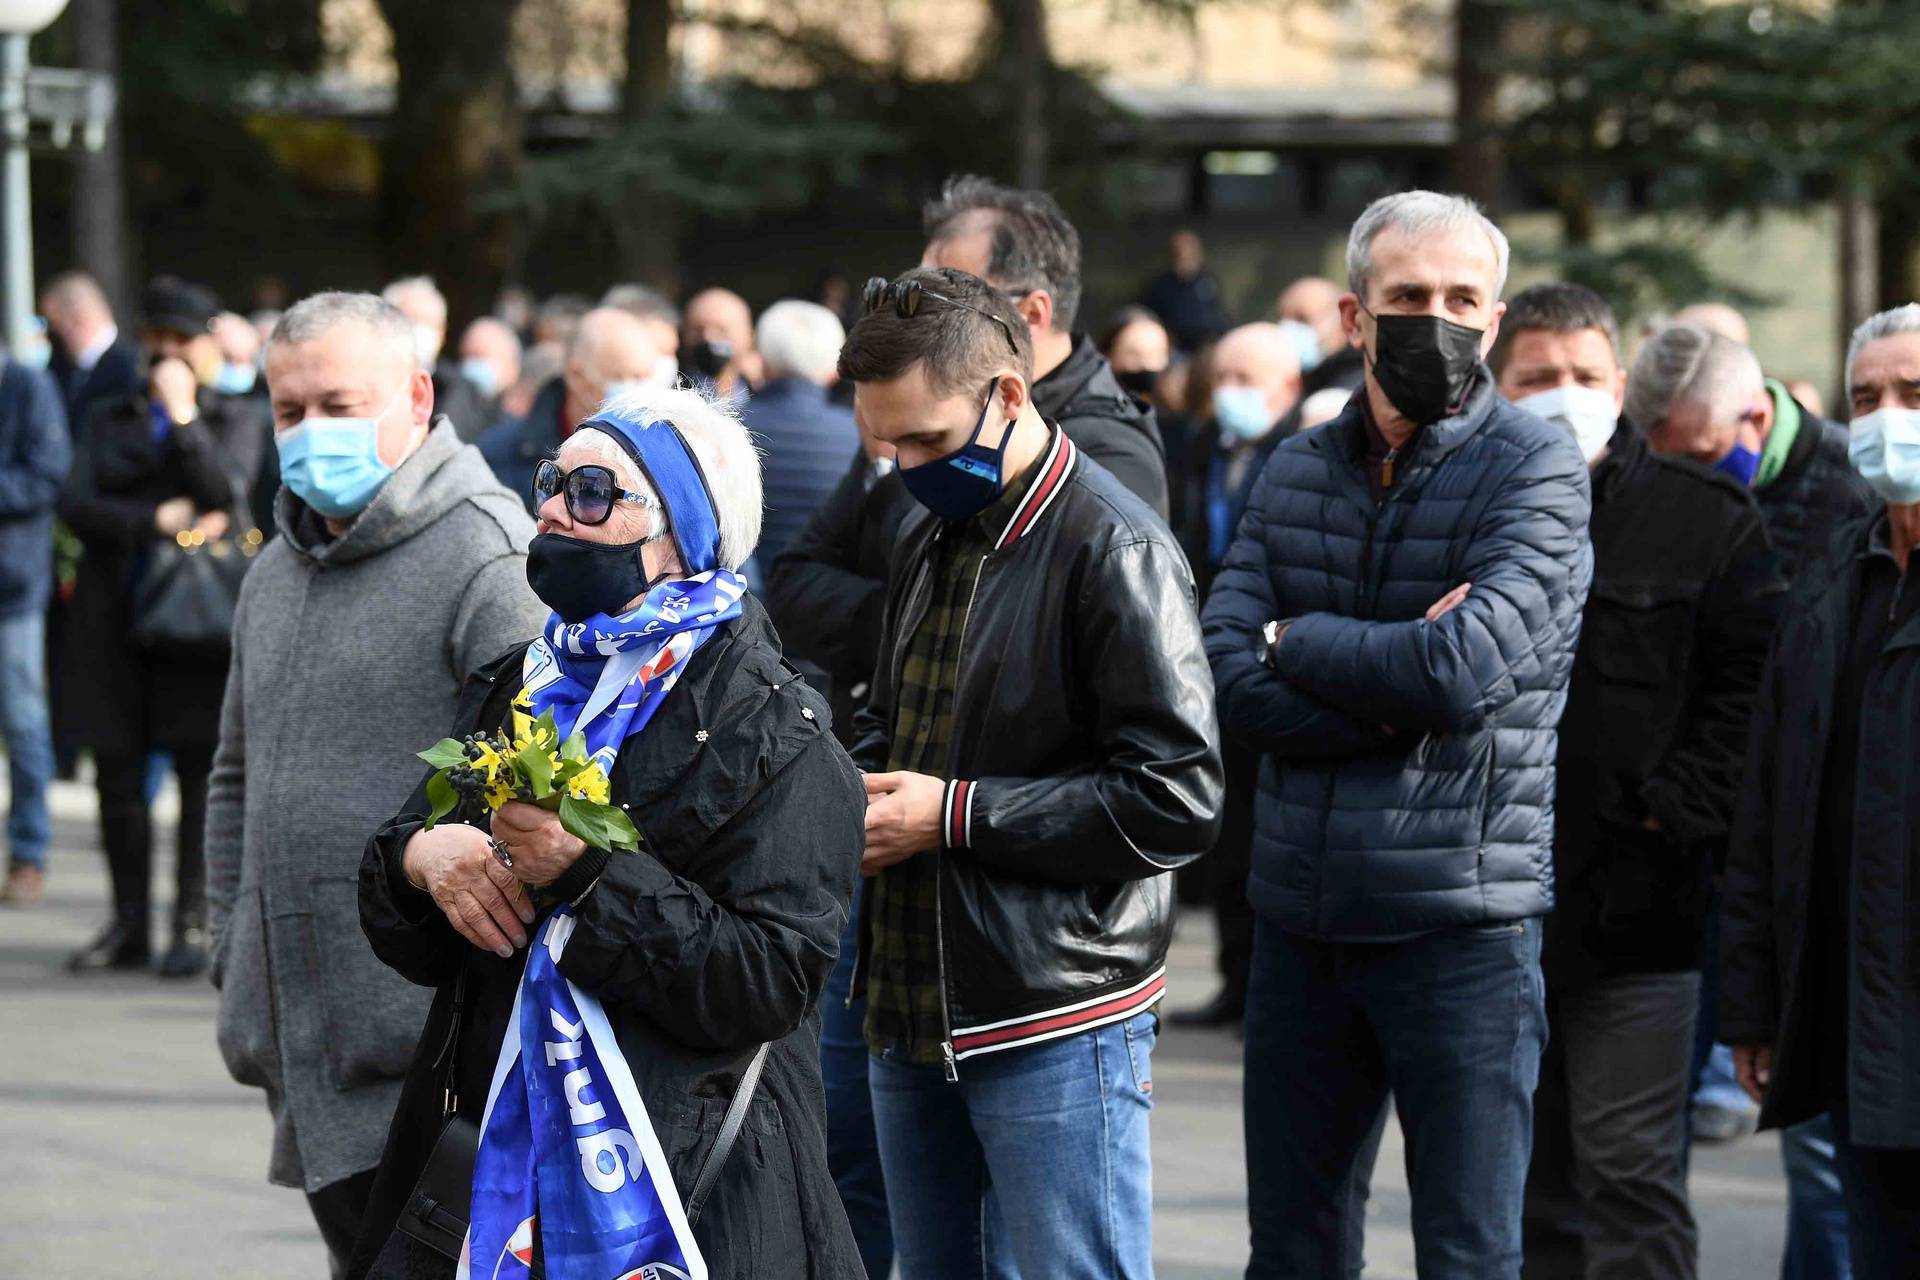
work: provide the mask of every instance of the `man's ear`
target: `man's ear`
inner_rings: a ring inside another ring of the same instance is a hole
[[[1338,304],[1341,327],[1348,346],[1357,349],[1365,350],[1365,338],[1361,323],[1361,312],[1358,296],[1350,292],[1341,296]]]
[[[1018,374],[1004,373],[998,376],[995,393],[1001,402],[1008,423],[1018,421],[1030,399],[1030,392],[1024,380]]]
[[[1498,338],[1501,322],[1506,310],[1506,303],[1497,301],[1493,307],[1491,317],[1480,344],[1480,353],[1483,360],[1490,351]]]
[[[1054,313],[1054,302],[1049,292],[1042,288],[1031,292],[1017,302],[1016,308],[1034,333],[1045,333],[1051,331]]]

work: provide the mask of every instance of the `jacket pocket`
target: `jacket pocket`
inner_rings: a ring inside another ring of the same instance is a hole
[[[278,1090],[279,1086],[278,1051],[268,954],[265,943],[263,902],[258,888],[237,897],[228,920],[223,955],[223,970],[216,1026],[216,1042],[230,1076],[241,1085]]]
[[[1652,688],[1665,687],[1688,668],[1697,586],[1687,583],[1647,583],[1596,580],[1592,589],[1579,643],[1582,656],[1603,679],[1614,684]]]
[[[376,958],[359,925],[357,879],[348,877],[315,877],[311,882],[312,915],[308,918],[321,996],[321,1028],[328,1071],[336,1090],[347,1091],[380,1081],[406,1076],[431,1002],[431,992],[408,982]]]

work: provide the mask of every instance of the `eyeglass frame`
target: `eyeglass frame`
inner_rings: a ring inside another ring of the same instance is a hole
[[[536,510],[555,496],[563,497],[569,516],[574,523],[594,528],[610,520],[616,503],[621,500],[631,501],[647,509],[658,504],[651,495],[623,489],[613,469],[603,464],[586,463],[561,472],[555,459],[544,459],[536,466],[530,491],[536,502]],[[597,473],[604,475],[612,490],[612,498],[604,515],[597,519],[586,519],[574,510],[574,496],[568,491],[567,482],[574,474]],[[550,494],[542,495],[541,478],[550,471],[558,477],[558,484]]]
[[[917,315],[920,299],[924,297],[973,313],[994,323],[1002,332],[1017,362],[1021,354],[1012,330],[1005,320],[981,308],[929,288],[918,281],[890,280],[880,275],[868,278],[862,292],[863,314],[871,314],[890,301],[901,318],[910,319]]]

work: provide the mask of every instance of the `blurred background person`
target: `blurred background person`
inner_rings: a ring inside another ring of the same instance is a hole
[[[1295,344],[1299,355],[1304,396],[1310,396],[1324,389],[1335,388],[1350,392],[1363,382],[1364,360],[1362,353],[1348,343],[1340,320],[1339,301],[1342,291],[1333,281],[1316,276],[1298,278],[1281,291],[1276,306],[1278,320]]]
[[[1199,235],[1190,229],[1179,229],[1169,237],[1169,266],[1146,285],[1139,302],[1162,320],[1180,351],[1190,353],[1224,333],[1229,323],[1219,280],[1205,266],[1204,246]]]
[[[258,328],[246,318],[227,311],[216,316],[210,327],[222,360],[212,388],[227,401],[228,412],[260,436],[259,465],[247,482],[253,526],[265,530],[273,529],[272,502],[279,485],[278,459],[272,447],[272,426],[264,379],[260,376],[261,344]]]
[[[760,366],[754,347],[753,313],[744,298],[728,289],[713,287],[698,291],[687,300],[682,319],[682,334],[678,360],[679,372],[699,385],[710,386],[717,395],[739,404],[760,384]]]
[[[528,415],[539,392],[547,383],[561,375],[565,366],[565,352],[541,344],[525,349],[520,365],[520,377],[501,393],[501,422],[515,421]]]
[[[454,363],[441,360],[446,344],[448,321],[447,301],[430,276],[421,275],[401,278],[387,285],[381,296],[402,311],[413,325],[420,364],[433,375],[436,411],[451,420],[462,441],[475,441],[491,424],[485,399]]]
[[[614,285],[603,296],[599,305],[626,311],[645,323],[660,352],[653,384],[664,389],[676,385],[680,372],[678,359],[681,343],[682,314],[667,295],[653,288],[635,283]]]
[[[1351,392],[1339,387],[1328,387],[1303,398],[1300,407],[1299,431],[1307,431],[1321,426],[1335,418],[1342,412],[1351,396]]]
[[[105,294],[91,277],[81,272],[69,272],[53,278],[41,297],[40,311],[46,320],[52,345],[49,370],[63,396],[70,428],[78,437],[95,403],[132,394],[139,383],[140,350],[131,337],[120,332]]]
[[[852,411],[829,402],[828,391],[837,380],[836,363],[846,334],[839,319],[823,305],[796,300],[777,301],[761,315],[756,328],[756,344],[767,379],[740,415],[763,458],[765,508],[757,561],[770,565],[785,549],[846,473],[847,461],[860,447]]]
[[[143,297],[146,388],[96,408],[59,504],[59,515],[84,544],[66,640],[72,659],[72,677],[58,686],[58,713],[78,744],[93,751],[101,829],[113,890],[113,918],[95,939],[69,959],[73,970],[145,968],[151,958],[150,875],[154,837],[146,780],[150,755],[169,751],[181,791],[171,945],[160,963],[163,976],[189,976],[204,969],[206,952],[203,847],[207,785],[229,655],[225,650],[148,648],[133,639],[135,592],[159,545],[185,534],[218,541],[246,516],[246,492],[260,468],[264,439],[254,418],[211,387],[222,363],[210,326],[219,308],[211,292],[175,278],[152,282]]]
[[[567,348],[582,317],[595,305],[584,296],[573,293],[560,293],[548,297],[539,304],[535,312],[528,344],[530,348],[546,348],[560,354]]]
[[[500,397],[520,380],[522,353],[521,342],[514,330],[504,322],[492,317],[482,317],[473,321],[462,334],[459,345],[459,369],[462,376],[477,392],[484,406],[487,428],[497,424],[503,416]]]
[[[1149,405],[1157,403],[1160,382],[1172,359],[1171,338],[1157,317],[1144,307],[1128,306],[1116,313],[1096,339],[1096,347],[1111,367],[1116,382],[1137,400]]]

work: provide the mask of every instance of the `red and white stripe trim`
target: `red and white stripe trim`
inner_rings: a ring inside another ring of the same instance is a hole
[[[994,546],[995,551],[1004,548],[1024,535],[1040,517],[1061,491],[1076,462],[1078,451],[1062,428],[1055,428],[1053,441],[1041,462],[1035,481]]]
[[[971,848],[971,810],[974,782],[954,779],[947,784],[942,810],[942,826],[943,842],[947,848]]]
[[[1166,982],[1164,965],[1132,987],[1068,1005],[994,1023],[953,1029],[952,1039],[955,1060],[1036,1044],[1125,1020],[1147,1010],[1160,999]]]

